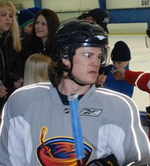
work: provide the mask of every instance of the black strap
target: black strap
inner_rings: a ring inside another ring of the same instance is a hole
[[[104,158],[96,159],[91,161],[87,166],[119,166],[119,165],[116,158],[113,154],[110,155]]]

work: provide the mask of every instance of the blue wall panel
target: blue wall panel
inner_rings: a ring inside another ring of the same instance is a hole
[[[110,20],[110,23],[148,23],[149,25],[150,21],[150,8],[137,8],[133,9],[124,9],[110,10],[108,11]]]
[[[41,4],[41,0],[34,0],[34,6],[38,7],[42,7]]]
[[[99,0],[99,5],[100,7],[108,12],[110,20],[110,23],[148,23],[146,24],[150,25],[150,8],[141,8],[125,9],[119,9],[107,10],[106,4],[106,0]]]
[[[101,9],[106,10],[106,0],[99,0],[99,5]]]

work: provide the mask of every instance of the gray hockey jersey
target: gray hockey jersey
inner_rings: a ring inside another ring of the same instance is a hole
[[[46,84],[40,84],[25,86],[15,91],[10,97],[5,105],[0,136],[0,165],[11,166],[36,166],[40,165],[51,166],[75,166],[76,162],[73,137],[71,124],[71,120],[69,106],[63,104],[58,94],[57,90],[48,83]],[[106,156],[113,153],[116,157],[120,166],[125,166],[129,164],[136,165],[143,165],[150,162],[150,149],[148,139],[141,126],[139,118],[139,113],[135,104],[129,97],[103,88],[97,88],[93,85],[79,101],[79,106],[83,136],[83,140],[86,163],[98,158]]]

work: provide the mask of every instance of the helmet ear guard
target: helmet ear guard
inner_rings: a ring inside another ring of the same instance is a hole
[[[106,67],[109,65],[111,57],[110,54],[110,48],[106,46],[107,47],[103,47],[102,49],[102,53],[103,55],[101,59],[101,64],[99,70],[99,74],[104,74],[106,71]]]
[[[105,67],[109,64],[110,60],[110,53],[109,55],[110,48],[106,46],[101,47],[102,49],[102,54],[103,54],[101,58],[101,66],[99,67]]]
[[[67,59],[72,60],[72,58],[75,54],[75,48],[71,46],[66,46],[62,48],[60,53],[62,58],[63,58]]]

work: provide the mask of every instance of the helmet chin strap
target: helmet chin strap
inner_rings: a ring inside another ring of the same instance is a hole
[[[76,80],[74,76],[72,74],[73,63],[72,60],[70,60],[71,64],[71,68],[67,70],[68,74],[68,77],[77,84],[81,86],[86,86],[88,84],[83,84]]]
[[[81,86],[86,86],[88,84],[83,84],[77,81],[73,75],[72,74],[70,70],[68,72],[68,77],[76,83]]]

